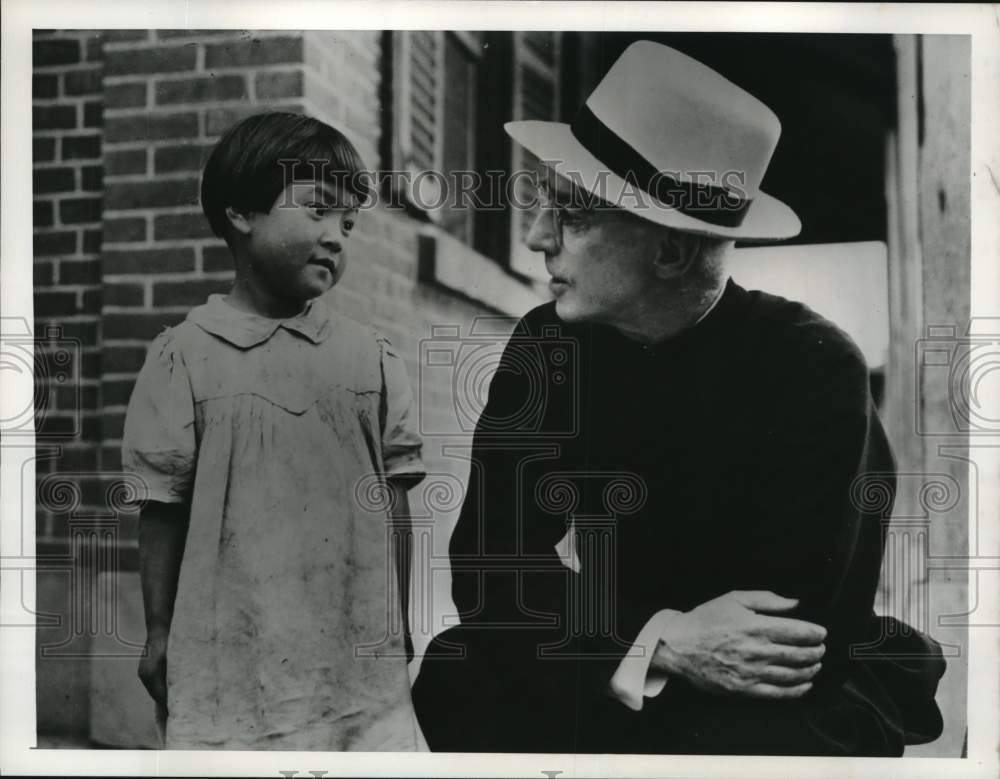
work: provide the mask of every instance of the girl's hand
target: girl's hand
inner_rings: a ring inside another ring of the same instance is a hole
[[[148,638],[145,647],[145,654],[139,662],[138,675],[147,691],[158,705],[165,708],[167,702],[166,679],[166,661],[167,637],[152,636]]]

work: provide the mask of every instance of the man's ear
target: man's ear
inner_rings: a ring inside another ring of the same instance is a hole
[[[232,207],[226,207],[225,213],[228,220],[234,231],[243,235],[248,235],[252,230],[252,223],[248,215],[241,213]]]
[[[665,279],[672,278],[677,278],[688,272],[697,260],[702,250],[703,237],[690,233],[685,233],[671,229],[663,230],[654,262],[654,271],[658,277]]]

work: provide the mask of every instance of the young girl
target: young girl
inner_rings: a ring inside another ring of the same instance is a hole
[[[248,118],[229,130],[214,149],[202,177],[202,208],[215,233],[226,240],[234,259],[237,279],[227,296],[215,295],[153,341],[130,401],[123,440],[123,464],[147,482],[149,500],[140,518],[141,573],[148,637],[139,673],[165,720],[165,746],[172,748],[414,750],[421,741],[412,711],[403,635],[389,627],[399,621],[398,574],[388,538],[407,514],[406,491],[424,476],[413,403],[403,363],[385,339],[338,315],[316,299],[342,278],[357,210],[368,194],[358,179],[364,165],[343,134],[315,119],[275,112]],[[372,484],[393,496],[392,509],[372,498]]]

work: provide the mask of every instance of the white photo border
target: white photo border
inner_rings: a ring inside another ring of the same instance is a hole
[[[255,0],[180,2],[168,0],[4,0],[2,39],[2,132],[0,312],[33,321],[31,217],[31,28],[263,29],[560,29],[569,18],[577,30],[625,30],[950,34],[972,36],[971,216],[972,232],[971,315],[1000,318],[1000,62],[1000,5],[805,3],[686,3],[352,2]],[[388,753],[76,750],[35,750],[34,628],[0,628],[0,773],[38,775],[282,776],[281,772],[324,772],[328,775],[495,776],[567,777],[739,776],[864,777],[990,777],[999,775],[1000,679],[998,628],[976,628],[969,637],[968,758],[838,759],[692,756],[550,755]],[[0,470],[2,506],[0,549],[16,549],[29,558],[35,554],[33,495],[17,506],[22,478],[33,479],[33,441],[6,443]],[[978,484],[980,549],[991,573],[1000,554],[1000,477]],[[34,581],[30,571],[1,566],[0,617],[34,608]],[[30,380],[5,379],[0,408],[28,407],[33,390]],[[1000,476],[1000,442],[970,452],[980,473]],[[980,587],[982,622],[999,626],[998,588]],[[989,408],[1000,408],[993,383]]]

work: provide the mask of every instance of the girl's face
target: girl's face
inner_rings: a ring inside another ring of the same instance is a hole
[[[304,302],[320,295],[332,288],[342,277],[347,263],[347,245],[357,217],[357,204],[352,196],[325,182],[291,184],[281,192],[269,212],[247,214],[243,259],[243,271],[255,286],[274,297],[291,302]]]

